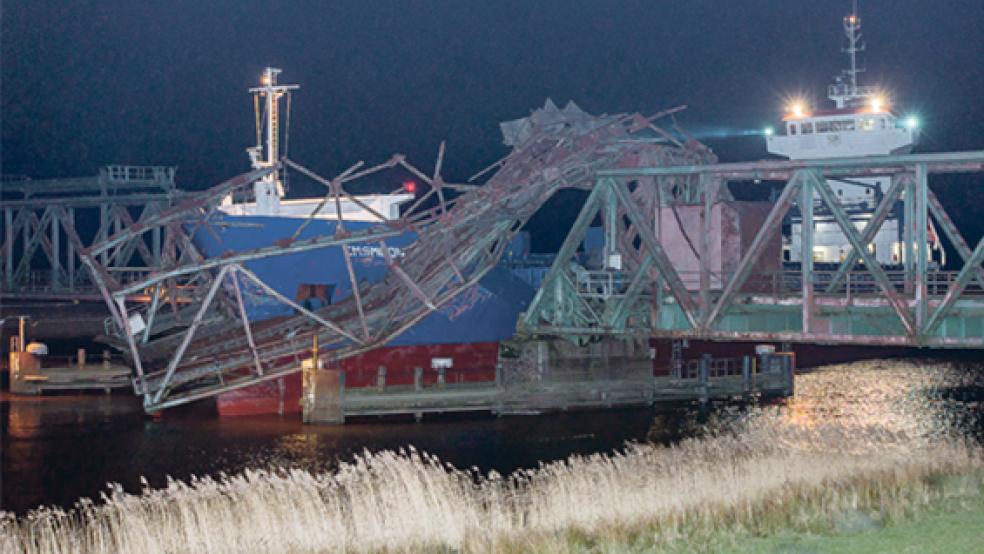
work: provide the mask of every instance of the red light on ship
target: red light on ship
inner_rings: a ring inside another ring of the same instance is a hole
[[[402,185],[404,191],[411,194],[416,193],[417,189],[417,183],[413,181],[405,181]]]

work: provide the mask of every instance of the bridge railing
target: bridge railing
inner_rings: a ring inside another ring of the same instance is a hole
[[[870,272],[861,269],[845,273],[834,288],[829,287],[839,272],[830,270],[814,270],[812,280],[814,293],[818,295],[844,297],[882,296],[882,289]],[[741,292],[759,295],[778,297],[798,296],[802,294],[803,271],[794,269],[752,273],[741,288]],[[957,279],[960,271],[942,270],[930,270],[926,275],[927,292],[929,296],[943,297]],[[585,278],[585,288],[578,291],[587,290],[587,285],[595,285],[594,291],[614,291],[615,295],[627,285],[624,277],[607,277],[603,275],[594,280]],[[912,292],[911,284],[903,270],[886,270],[885,274],[894,290],[900,294]],[[699,288],[700,273],[696,271],[679,271],[680,278],[695,294]],[[712,272],[710,279],[712,289],[719,291],[735,274],[730,272]],[[964,290],[963,295],[984,295],[984,287],[976,280],[972,280]]]

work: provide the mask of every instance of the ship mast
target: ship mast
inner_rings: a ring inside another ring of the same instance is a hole
[[[299,87],[298,85],[277,85],[277,76],[283,71],[277,68],[267,67],[261,77],[261,86],[249,89],[253,95],[257,122],[257,144],[247,149],[254,169],[272,167],[278,162],[279,148],[280,99]],[[255,183],[254,188],[258,213],[272,214],[278,211],[280,200],[285,194],[278,172],[273,172]],[[261,100],[264,104],[262,118],[258,108]],[[260,126],[261,118],[265,132],[261,133]]]
[[[858,12],[858,1],[854,0],[852,14],[844,17],[843,22],[844,33],[847,39],[847,47],[841,50],[850,56],[850,68],[843,71],[841,76],[837,78],[837,82],[829,87],[828,96],[836,105],[839,109],[858,105],[873,95],[875,91],[870,87],[864,87],[859,84],[859,74],[865,71],[858,66],[857,53],[865,51],[865,45],[861,41],[862,37],[861,28],[861,19]],[[847,83],[843,82],[846,76]]]

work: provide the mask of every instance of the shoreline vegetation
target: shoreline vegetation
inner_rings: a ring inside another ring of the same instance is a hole
[[[702,435],[668,446],[633,444],[616,453],[574,457],[504,476],[457,469],[412,448],[399,452],[366,453],[331,473],[315,474],[299,469],[254,470],[231,476],[203,477],[132,495],[112,486],[99,503],[83,499],[72,511],[45,507],[18,519],[7,513],[0,520],[0,551],[7,552],[525,552],[619,552],[816,551],[816,544],[844,537],[869,537],[919,524],[919,518],[964,513],[984,517],[984,450],[970,432],[979,403],[957,400],[948,392],[968,386],[977,373],[922,361],[880,361],[834,366],[798,377],[796,396],[785,405],[723,411],[711,419]]]

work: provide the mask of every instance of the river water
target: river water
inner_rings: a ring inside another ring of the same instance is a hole
[[[41,505],[70,507],[81,497],[98,498],[110,483],[119,483],[128,491],[140,491],[142,477],[153,487],[163,487],[168,477],[185,480],[194,475],[234,474],[248,468],[297,467],[320,472],[363,452],[415,447],[456,466],[505,473],[578,454],[614,451],[629,442],[672,442],[696,433],[702,420],[691,406],[630,409],[510,417],[474,416],[434,417],[419,423],[409,420],[363,420],[340,426],[306,426],[295,417],[218,418],[208,404],[173,411],[158,419],[145,416],[137,399],[126,394],[28,397],[0,394],[0,420],[2,424],[2,460],[0,509],[22,514]],[[920,394],[919,410],[930,410],[934,425],[957,427],[984,438],[984,364],[964,361],[917,360],[866,362],[823,368],[798,377],[798,394],[791,403],[831,418],[847,413],[879,425],[894,425],[882,419],[890,402]]]

